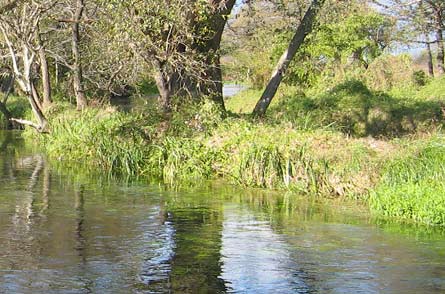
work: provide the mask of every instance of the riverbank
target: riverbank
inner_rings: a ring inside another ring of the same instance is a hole
[[[59,293],[69,290],[73,292],[123,292],[128,293],[144,291],[151,292],[207,293],[230,292],[273,293],[277,291],[294,294],[304,288],[308,292],[337,292],[344,293],[367,292],[385,292],[404,293],[412,291],[433,293],[444,289],[445,268],[440,264],[445,233],[443,228],[391,222],[370,216],[363,206],[350,202],[299,197],[290,192],[240,188],[220,181],[208,181],[192,187],[171,187],[141,179],[126,180],[93,172],[85,172],[84,167],[75,170],[63,163],[48,160],[40,151],[27,149],[18,132],[0,132],[0,144],[6,147],[4,152],[0,152],[0,170],[1,236],[8,239],[0,249],[2,270],[5,274],[0,277],[0,293]],[[413,273],[410,279],[398,280],[408,271]],[[344,278],[361,283],[344,283]],[[266,274],[268,279],[257,279]]]
[[[443,120],[440,101],[435,97],[424,98],[429,88],[420,89],[410,98],[371,91],[361,83],[352,81],[339,86],[319,96],[297,96],[289,90],[278,99],[267,118],[260,121],[235,113],[223,120],[212,105],[186,106],[167,119],[153,111],[141,113],[122,113],[111,107],[89,109],[80,113],[67,105],[57,105],[51,109],[51,135],[41,136],[30,130],[25,134],[46,150],[50,157],[61,161],[88,164],[109,173],[152,177],[170,184],[198,182],[202,180],[222,178],[232,183],[244,186],[286,190],[302,195],[316,195],[320,197],[357,199],[366,202],[375,213],[431,224],[445,225],[445,189],[443,185],[445,178],[445,141],[440,130]],[[240,97],[249,97],[241,95],[228,100],[228,108],[233,110]]]

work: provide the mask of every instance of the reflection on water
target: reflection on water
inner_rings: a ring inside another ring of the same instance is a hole
[[[0,133],[0,293],[436,293],[445,291],[445,235],[443,230],[373,222],[364,214],[293,200],[288,197],[255,191],[242,191],[226,186],[212,186],[186,191],[169,191],[160,186],[104,180],[79,173],[74,175],[64,169],[54,169],[44,156],[24,150],[17,133]]]
[[[310,293],[303,276],[300,276],[299,267],[296,261],[290,258],[290,254],[291,250],[286,243],[283,237],[275,233],[267,220],[262,220],[254,215],[247,209],[242,209],[238,206],[228,205],[225,210],[225,217],[222,240],[223,247],[222,254],[223,273],[222,278],[227,281],[229,292],[256,293]]]

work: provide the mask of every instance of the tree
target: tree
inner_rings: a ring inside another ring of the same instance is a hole
[[[37,50],[39,61],[41,73],[42,88],[43,96],[43,102],[42,107],[45,108],[52,104],[51,89],[51,85],[49,69],[47,54],[45,47],[44,40],[43,42],[42,38],[39,27],[38,29],[37,27],[35,41],[36,39]]]
[[[435,43],[437,47],[437,54],[436,59],[439,76],[445,73],[445,51],[443,35],[445,27],[445,2],[442,0],[386,0],[384,1],[378,0],[373,1],[385,10],[387,14],[397,17],[404,38],[400,41],[410,44],[425,44],[430,57],[429,64],[429,72],[433,75],[431,44]],[[430,41],[431,38],[436,40]]]
[[[39,32],[39,25],[42,20],[50,9],[54,6],[55,2],[51,0],[41,0],[43,1],[22,2],[18,1],[11,9],[5,12],[0,15],[0,29],[9,52],[12,67],[17,83],[28,98],[37,123],[20,119],[11,119],[19,123],[31,126],[41,132],[46,132],[48,123],[46,118],[43,113],[43,110],[39,95],[34,83],[34,74],[33,70],[36,60],[36,53],[41,47],[37,39]]]
[[[81,55],[80,50],[80,31],[79,27],[81,22],[85,6],[84,0],[75,0],[75,9],[73,15],[71,27],[72,33],[72,48],[73,62],[72,66],[73,74],[73,81],[74,91],[76,99],[77,109],[80,110],[84,109],[87,105],[87,101],[83,84],[83,71]]]
[[[285,72],[298,50],[303,43],[307,35],[312,31],[318,11],[326,1],[322,0],[313,0],[303,19],[298,28],[287,49],[283,54],[279,61],[273,74],[261,97],[257,103],[253,111],[253,115],[256,117],[264,116],[265,113],[275,95],[282,80]]]
[[[219,51],[222,34],[228,15],[235,4],[235,0],[208,0],[204,1],[190,0],[182,1],[178,0],[161,2],[157,1],[141,1],[132,0],[128,1],[108,1],[107,6],[114,22],[112,32],[127,43],[136,56],[141,57],[152,70],[152,74],[160,94],[159,103],[162,109],[167,112],[171,109],[171,96],[188,94],[195,97],[203,95],[209,95],[224,108],[222,97],[221,71],[219,63]]]

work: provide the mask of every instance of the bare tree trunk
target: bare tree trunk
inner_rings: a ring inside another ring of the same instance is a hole
[[[303,43],[307,35],[312,31],[315,20],[319,10],[325,1],[326,0],[313,0],[297,30],[287,49],[281,57],[271,78],[265,90],[256,105],[253,111],[253,115],[256,117],[260,117],[264,115],[276,93],[286,71],[290,63]]]
[[[226,111],[224,103],[222,89],[223,89],[222,78],[222,74],[220,62],[220,56],[219,52],[223,33],[228,17],[227,17],[231,12],[237,0],[210,0],[210,4],[214,11],[209,20],[210,28],[214,35],[206,41],[198,45],[198,50],[202,53],[207,55],[207,68],[204,73],[204,78],[206,81],[204,92],[203,94],[209,96],[221,109],[224,113]]]
[[[434,77],[434,71],[433,56],[432,52],[431,45],[428,35],[426,35],[426,42],[428,62],[428,72],[431,77]]]
[[[83,78],[81,58],[80,49],[80,32],[79,28],[81,19],[83,14],[84,6],[84,0],[76,0],[76,8],[72,25],[72,50],[74,62],[73,67],[73,83],[76,100],[77,109],[80,110],[84,109],[87,105],[87,101],[83,85]]]
[[[443,75],[445,72],[445,52],[443,36],[443,30],[440,28],[438,28],[436,32],[437,44],[438,48],[437,59],[438,69],[438,73],[439,75]]]
[[[27,95],[28,100],[31,105],[32,111],[34,115],[38,122],[38,124],[35,124],[29,121],[18,119],[12,118],[11,121],[14,121],[20,124],[31,126],[37,130],[42,133],[49,131],[47,130],[48,122],[43,113],[41,109],[38,105],[32,92],[28,92]]]
[[[158,88],[159,94],[158,102],[161,109],[164,113],[167,113],[171,111],[171,98],[172,92],[169,86],[169,84],[162,72],[160,70],[156,70],[155,76],[154,76],[157,88]]]
[[[159,94],[158,101],[160,107],[163,113],[169,113],[171,110],[171,97],[173,94],[173,92],[177,90],[174,83],[179,82],[174,73],[165,73],[166,70],[162,64],[162,62],[156,59],[152,59],[152,64],[155,70],[154,77]]]
[[[38,54],[39,54],[41,73],[42,78],[43,98],[43,105],[42,105],[44,109],[51,105],[52,104],[51,89],[51,85],[47,59],[46,52],[44,48],[40,48]]]
[[[41,104],[41,99],[36,87],[35,86],[34,82],[31,82],[31,86],[30,84],[31,90],[31,95],[32,95],[35,102],[38,107],[42,110],[44,109],[42,103]]]
[[[50,76],[48,66],[48,62],[45,48],[44,48],[42,40],[38,30],[36,32],[36,39],[39,48],[38,53],[41,73],[43,93],[43,101],[42,105],[44,109],[50,105],[52,104],[51,91],[51,87]]]

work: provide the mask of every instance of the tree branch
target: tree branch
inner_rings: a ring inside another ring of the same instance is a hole
[[[43,129],[42,126],[39,125],[31,121],[22,119],[11,118],[10,121],[15,122],[22,125],[29,126],[37,130],[38,132],[43,133],[48,133],[48,131]]]

